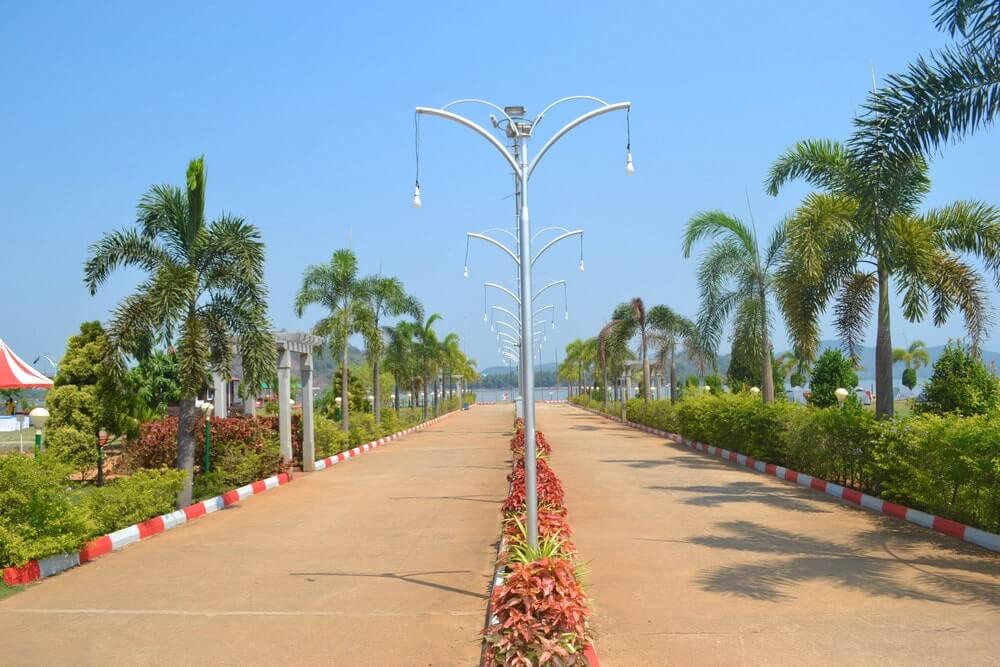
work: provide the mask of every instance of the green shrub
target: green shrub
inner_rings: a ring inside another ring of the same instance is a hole
[[[1000,401],[1000,382],[967,347],[957,342],[948,344],[934,365],[933,375],[925,385],[915,406],[917,412],[942,414],[954,412],[963,415],[983,414],[995,409]]]
[[[719,395],[723,393],[723,385],[721,377],[716,374],[712,374],[705,377],[705,386],[709,387],[712,394]]]
[[[853,369],[853,363],[839,349],[827,348],[820,356],[813,366],[810,386],[811,390],[810,403],[819,407],[829,407],[839,405],[834,391],[838,388],[845,388],[850,392],[849,396],[853,399],[853,390],[859,380]]]
[[[879,429],[873,411],[865,410],[855,402],[840,408],[814,408],[795,406],[784,415],[784,432],[782,436],[782,452],[774,455],[775,462],[839,484],[853,486],[868,491],[874,491],[876,476],[874,465],[874,458],[878,444]]]
[[[339,423],[317,414],[314,418],[314,438],[317,458],[323,458],[337,454],[349,448],[350,436],[339,429]],[[389,415],[383,414],[383,420]]]
[[[19,566],[33,559],[78,550],[94,532],[94,525],[84,509],[74,504],[65,490],[65,480],[69,468],[49,460],[40,462],[18,455],[0,457],[0,567]]]
[[[902,375],[901,383],[912,391],[916,387],[917,381],[917,370],[909,366],[909,368],[904,368]]]
[[[85,499],[84,506],[96,526],[96,534],[105,534],[174,510],[177,494],[181,486],[184,472],[165,468],[156,470],[142,470],[130,476],[117,479],[103,487],[94,489]]]
[[[234,487],[228,486],[222,474],[217,471],[213,471],[195,476],[193,484],[193,497],[195,502],[220,495],[225,492],[230,490]]]
[[[45,435],[45,444],[46,452],[58,460],[83,474],[97,467],[97,441],[93,435],[79,430],[72,426],[62,426],[52,429],[47,429]]]

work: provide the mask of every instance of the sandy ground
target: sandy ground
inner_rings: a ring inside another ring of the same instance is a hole
[[[311,475],[299,474],[292,484],[42,582],[0,603],[0,662],[4,665],[237,665],[262,664],[387,665],[473,665],[478,663],[487,592],[499,530],[499,506],[506,492],[512,412],[509,406],[479,407],[354,460]]]
[[[669,665],[1000,664],[1000,556],[912,525],[839,503],[816,492],[716,460],[654,436],[630,429],[570,406],[539,405],[537,419],[553,445],[552,465],[564,483],[575,543],[591,571],[589,590],[596,603],[597,648],[603,666]]]

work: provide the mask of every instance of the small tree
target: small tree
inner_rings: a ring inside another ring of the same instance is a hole
[[[857,385],[858,379],[851,361],[838,349],[830,348],[823,352],[813,367],[810,385],[811,393],[810,402],[819,407],[828,407],[837,405],[838,401],[834,392],[838,388],[844,388],[850,391]]]
[[[915,368],[910,367],[903,370],[901,382],[905,386],[912,391],[915,387],[917,383],[917,372]]]
[[[1000,405],[1000,382],[965,345],[959,342],[949,343],[935,364],[932,376],[925,385],[915,406],[915,411],[927,413],[956,413],[964,415],[984,414]]]

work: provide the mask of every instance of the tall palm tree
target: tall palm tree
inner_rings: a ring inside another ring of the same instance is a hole
[[[560,365],[558,371],[558,378],[565,380],[569,383],[569,392],[571,398],[572,392],[573,382],[576,381],[581,391],[577,393],[582,393],[583,375],[583,359],[585,343],[582,339],[575,339],[566,345],[564,360]]]
[[[882,174],[890,175],[897,165],[918,157],[926,157],[948,140],[958,140],[992,123],[1000,112],[1000,14],[996,0],[936,0],[933,11],[936,26],[959,41],[911,64],[906,73],[889,77],[884,88],[872,92],[865,106],[866,113],[856,120],[857,132],[850,142],[861,163],[870,166],[870,177],[879,181]]]
[[[1000,280],[1000,210],[979,202],[959,202],[921,214],[916,209],[930,187],[926,166],[920,157],[900,164],[873,180],[872,165],[859,162],[858,155],[833,141],[809,140],[800,142],[778,158],[770,172],[766,187],[775,196],[787,181],[801,178],[822,191],[808,195],[787,224],[788,249],[777,279],[779,298],[795,347],[811,362],[819,342],[819,315],[834,301],[835,324],[851,355],[856,357],[874,302],[877,298],[876,373],[876,412],[881,418],[893,415],[892,362],[889,292],[893,279],[902,298],[903,314],[909,321],[920,321],[930,310],[937,325],[943,324],[955,307],[963,314],[972,345],[976,349],[991,323],[983,277],[962,255],[981,258],[996,279]]]
[[[734,331],[756,351],[761,361],[761,385],[764,402],[774,400],[774,385],[771,364],[770,330],[771,324],[769,300],[772,296],[774,271],[781,257],[785,242],[784,222],[776,227],[762,252],[754,229],[738,219],[719,211],[710,211],[697,214],[689,220],[683,238],[683,255],[689,258],[694,245],[704,239],[716,239],[703,257],[698,272],[701,305],[698,322],[703,344],[698,346],[713,352],[718,349],[726,323],[732,315]]]
[[[930,356],[924,341],[916,340],[906,348],[893,348],[893,362],[903,362],[906,369],[912,368],[917,371],[922,367],[930,366]]]
[[[398,413],[401,405],[400,400],[400,386],[408,386],[412,388],[418,373],[415,349],[415,323],[407,321],[402,321],[391,327],[384,327],[383,330],[387,340],[385,351],[384,362],[386,370],[393,375],[396,412]]]
[[[649,338],[652,331],[644,302],[641,298],[636,297],[627,303],[621,304],[613,311],[611,325],[617,327],[617,333],[627,341],[638,335],[639,339],[639,349],[643,372],[642,390],[644,401],[648,401],[649,397],[650,375],[650,365],[648,357],[648,350]]]
[[[428,414],[428,395],[429,387],[432,377],[435,377],[440,365],[440,343],[432,325],[443,318],[437,313],[429,315],[424,321],[415,323],[416,352],[418,361],[419,375],[421,381],[423,394],[423,415],[426,420]]]
[[[444,373],[442,391],[442,395],[454,395],[454,370],[461,367],[465,356],[461,349],[459,336],[455,333],[450,333],[445,336],[440,345],[440,356]]]
[[[628,338],[623,332],[619,320],[612,320],[601,329],[597,338],[598,352],[598,361],[602,372],[603,384],[603,403],[606,409],[608,398],[608,382],[609,370],[616,378],[625,368],[625,363],[631,356],[628,344]]]
[[[368,277],[362,280],[362,291],[365,296],[366,306],[365,326],[361,327],[365,342],[368,361],[372,368],[373,388],[373,410],[376,423],[381,423],[381,362],[385,347],[384,332],[381,323],[384,317],[396,317],[402,315],[410,315],[417,319],[422,319],[423,309],[419,301],[406,293],[402,283],[398,278],[377,275]]]
[[[790,376],[792,386],[800,386],[805,377],[809,365],[807,361],[803,359],[801,354],[793,350],[784,352],[777,358],[778,369],[781,376],[787,380]]]
[[[240,217],[225,214],[210,223],[205,220],[205,171],[203,157],[189,162],[185,189],[167,185],[153,186],[139,201],[136,228],[109,233],[91,247],[84,271],[84,281],[92,296],[116,268],[131,266],[143,270],[149,277],[118,305],[108,328],[110,347],[109,367],[117,373],[125,373],[126,357],[156,337],[171,341],[177,333],[176,354],[178,378],[181,391],[177,467],[186,474],[176,502],[180,508],[191,503],[197,412],[195,406],[197,394],[207,386],[207,369],[229,373],[232,356],[232,336],[237,339],[243,363],[242,395],[252,397],[273,373],[275,346],[266,313],[267,290],[264,281],[264,246],[257,228]]]
[[[666,306],[658,305],[651,309],[649,315],[651,333],[649,340],[657,354],[661,368],[669,367],[670,398],[672,403],[676,402],[677,387],[676,374],[676,349],[678,341],[687,345],[697,337],[695,324],[688,319],[676,313]]]
[[[349,431],[349,366],[348,361],[349,337],[356,333],[366,333],[374,325],[368,308],[369,298],[368,292],[369,284],[358,278],[358,263],[354,252],[348,249],[342,249],[334,252],[329,263],[309,266],[304,270],[302,285],[295,298],[294,306],[297,317],[301,317],[309,305],[320,305],[329,313],[313,326],[314,334],[328,339],[332,351],[339,354],[341,361],[341,431]]]

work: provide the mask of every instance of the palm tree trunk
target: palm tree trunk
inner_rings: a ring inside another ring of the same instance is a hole
[[[193,471],[195,448],[195,434],[194,430],[197,426],[197,409],[195,405],[195,397],[181,399],[179,408],[177,469],[184,472],[184,476],[182,486],[177,496],[177,508],[181,509],[191,504],[193,488]]]
[[[349,390],[348,353],[348,344],[345,340],[342,353],[341,394],[341,430],[345,432],[349,431]]]
[[[893,417],[894,407],[892,388],[892,348],[890,326],[889,282],[889,273],[881,257],[878,262],[878,284],[879,292],[875,364],[876,386],[876,416],[882,418]]]
[[[675,344],[670,344],[670,368],[669,372],[670,386],[670,399],[672,404],[676,403],[677,384],[676,381],[675,352]]]
[[[395,406],[395,412],[398,416],[400,409],[400,395],[398,378],[394,375],[394,384]]]
[[[602,394],[603,402],[603,407],[605,411],[607,410],[608,396],[608,389],[607,370],[606,365],[603,369],[603,390]]]
[[[380,364],[378,359],[376,358],[373,363],[373,405],[374,419],[376,424],[380,424],[381,420],[381,392],[380,369]]]
[[[648,402],[650,393],[650,365],[647,354],[647,342],[645,333],[643,333],[641,339],[642,347],[643,381],[643,394],[644,402]]]
[[[428,393],[429,377],[424,375],[423,382],[423,417],[425,421],[428,416]]]

